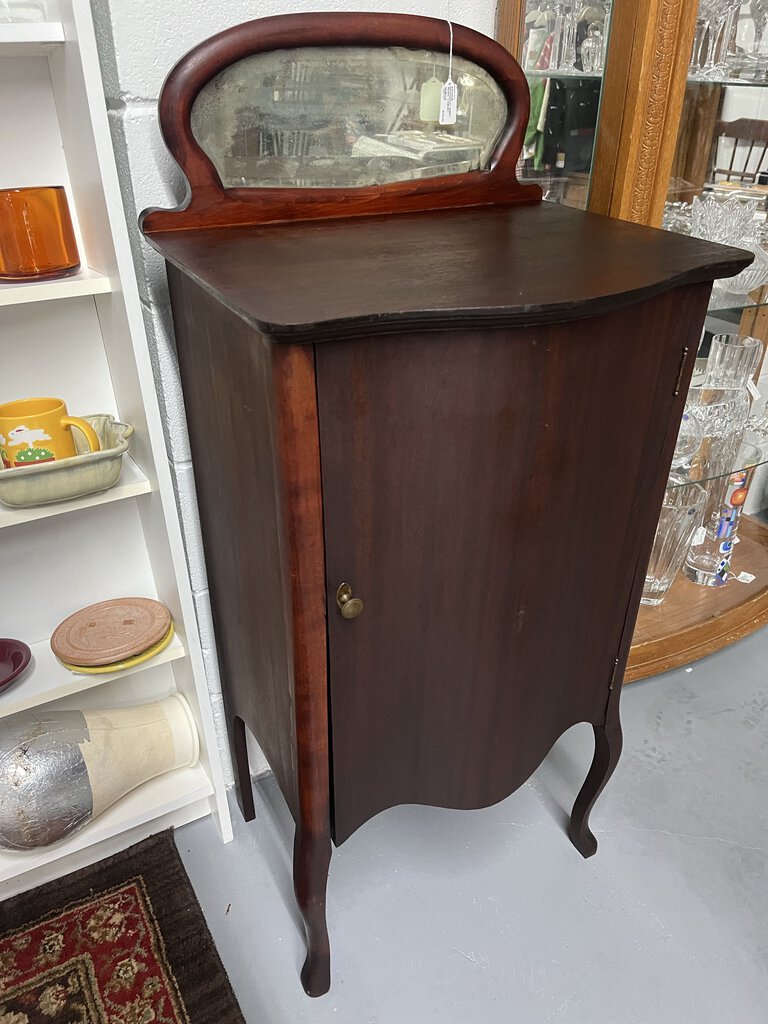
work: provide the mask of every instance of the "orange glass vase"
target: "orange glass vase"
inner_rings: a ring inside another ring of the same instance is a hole
[[[65,191],[61,186],[0,189],[0,279],[11,280],[65,276],[79,270],[80,261]]]

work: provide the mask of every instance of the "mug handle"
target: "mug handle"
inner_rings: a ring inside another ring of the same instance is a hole
[[[66,416],[61,418],[61,425],[66,426],[75,427],[81,431],[85,437],[91,452],[96,452],[100,451],[100,443],[97,435],[92,426],[82,419],[77,417]]]

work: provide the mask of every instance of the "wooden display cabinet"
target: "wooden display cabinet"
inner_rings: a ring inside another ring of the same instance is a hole
[[[711,180],[717,146],[716,127],[721,118],[760,118],[763,112],[759,100],[767,84],[728,77],[688,78],[699,0],[651,0],[640,5],[614,0],[610,13],[610,33],[604,72],[592,77],[602,78],[601,103],[585,208],[639,224],[660,225],[666,200],[690,202]],[[729,645],[768,623],[768,574],[764,555],[768,545],[768,528],[763,515],[745,519],[744,540],[733,561],[758,578],[748,585],[733,583],[726,588],[701,588],[680,577],[662,606],[641,608],[624,680],[628,682],[686,664]],[[768,344],[768,287],[756,293],[728,298],[730,322],[723,323],[723,310],[712,309],[706,323],[707,330],[755,335]],[[530,5],[521,0],[499,0],[497,39],[516,56],[521,55],[525,34],[523,20]],[[726,94],[731,88],[755,99],[752,104],[737,103],[738,113],[729,115]],[[736,162],[751,155],[751,166],[764,151],[762,135],[751,148],[747,139]],[[753,121],[763,135],[768,131],[764,121]],[[765,201],[765,186],[755,196]],[[569,80],[586,77],[566,72]],[[735,306],[741,306],[741,315],[732,316]],[[737,32],[742,45],[749,37]]]
[[[403,801],[470,809],[496,802],[526,781],[560,734],[578,721],[594,725],[594,761],[574,806],[568,835],[584,857],[597,850],[588,814],[620,757],[619,694],[645,571],[712,280],[738,272],[750,259],[742,252],[541,202],[538,188],[519,185],[514,174],[528,112],[528,92],[520,67],[500,45],[463,27],[453,26],[453,68],[476,99],[454,131],[478,148],[477,167],[446,174],[420,163],[405,178],[398,160],[354,165],[355,178],[375,173],[378,183],[327,188],[328,161],[355,161],[361,131],[377,135],[380,114],[387,146],[413,129],[407,107],[435,66],[445,75],[450,34],[446,22],[409,16],[323,14],[270,18],[229,29],[193,50],[169,73],[159,105],[163,136],[190,183],[186,207],[145,213],[142,230],[166,259],[223,679],[243,813],[255,814],[244,738],[246,724],[261,743],[296,822],[293,881],[309,939],[303,982],[311,996],[324,993],[330,982],[324,891],[332,841],[339,845],[374,814]],[[377,106],[363,126],[366,87],[358,104],[329,112],[312,145],[294,146],[292,132],[306,129],[301,97],[287,104],[287,80],[305,85],[357,60],[376,76]],[[248,188],[229,178],[228,154],[244,151],[243,132],[270,132],[278,118],[282,136],[251,159]],[[392,121],[381,83],[404,82],[412,95]],[[265,108],[249,108],[249,89],[268,78],[275,100]],[[305,187],[274,187],[269,176],[280,172]],[[347,123],[347,135],[331,130],[334,117]],[[334,154],[329,138],[346,139]]]

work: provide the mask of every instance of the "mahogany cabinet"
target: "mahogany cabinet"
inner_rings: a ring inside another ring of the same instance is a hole
[[[525,782],[563,731],[583,720],[595,727],[595,758],[574,805],[569,836],[584,857],[597,850],[588,817],[620,754],[619,687],[712,279],[740,271],[751,257],[743,252],[540,202],[537,188],[518,186],[514,174],[528,107],[526,83],[515,61],[493,41],[453,25],[453,64],[460,69],[459,117],[452,131],[421,126],[415,108],[435,67],[444,78],[450,34],[446,22],[396,15],[296,15],[253,22],[220,34],[184,58],[166,81],[160,106],[163,135],[190,182],[190,198],[182,210],[146,212],[142,228],[167,265],[222,673],[243,813],[254,817],[244,722],[262,745],[296,822],[294,881],[309,940],[303,982],[313,996],[330,986],[324,891],[331,849],[383,809],[405,801],[468,809],[497,802]],[[397,116],[378,102],[392,83],[388,61],[405,62]],[[350,117],[341,124],[327,98],[340,81]]]

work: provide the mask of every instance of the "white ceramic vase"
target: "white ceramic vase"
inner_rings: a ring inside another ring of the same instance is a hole
[[[164,773],[197,763],[199,756],[199,742],[194,720],[186,700],[177,693],[161,701],[132,707],[79,711],[27,711],[0,720],[0,846],[14,850],[29,850],[57,842],[87,824],[136,787]]]

